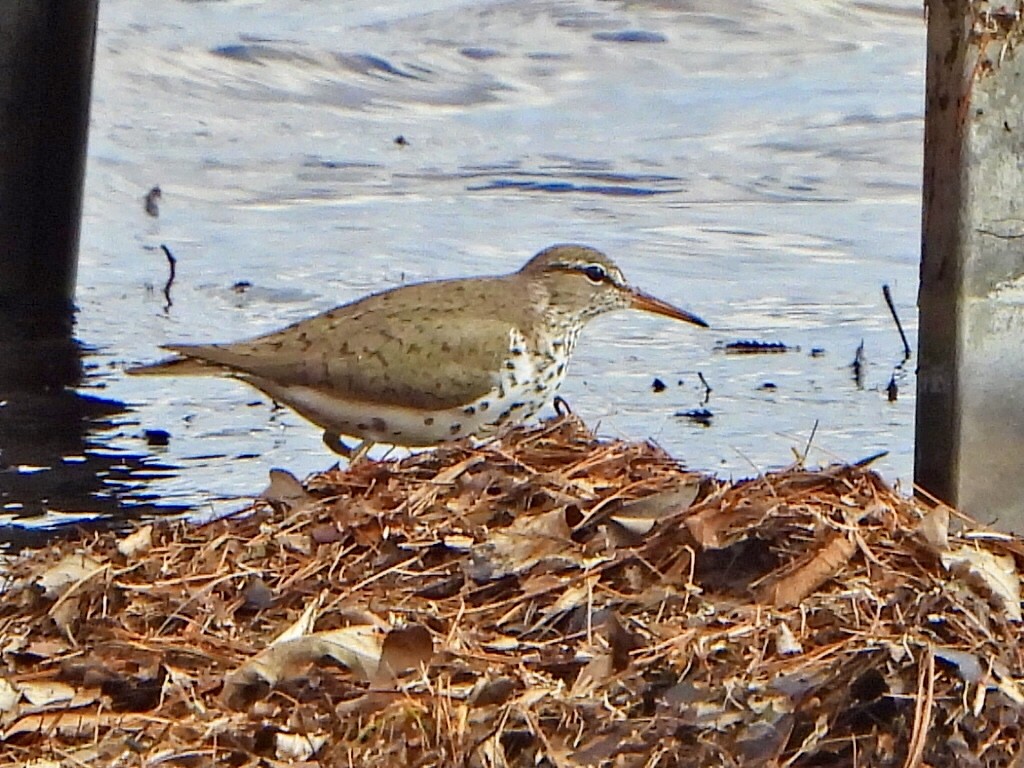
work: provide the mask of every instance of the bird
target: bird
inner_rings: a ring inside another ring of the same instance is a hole
[[[360,439],[360,452],[377,443],[422,448],[469,436],[488,437],[507,425],[524,423],[553,398],[562,383],[580,332],[589,320],[611,311],[632,308],[707,328],[703,319],[631,286],[611,258],[593,247],[560,243],[541,250],[516,272],[499,276],[435,280],[401,286],[375,293],[255,338],[228,343],[164,345],[175,357],[129,369],[133,375],[226,375],[249,384],[324,430],[324,443],[338,454],[352,454],[342,437]]]

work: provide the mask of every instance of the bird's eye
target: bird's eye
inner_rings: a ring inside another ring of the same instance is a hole
[[[595,283],[600,283],[607,279],[608,275],[606,269],[602,266],[598,264],[590,264],[582,269],[583,273],[586,275],[588,279]]]

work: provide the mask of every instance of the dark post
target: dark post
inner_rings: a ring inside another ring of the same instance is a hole
[[[85,482],[65,470],[65,466],[84,475],[82,464],[64,465],[62,456],[83,454],[98,413],[110,413],[107,403],[78,394],[73,388],[82,378],[81,353],[73,338],[73,299],[77,259],[98,0],[3,0],[0,12],[0,503],[8,513],[38,514],[58,507],[71,488],[85,488],[95,495],[102,483],[98,476]],[[21,473],[20,465],[49,468],[43,472]],[[0,540],[11,538],[4,527],[0,527]]]
[[[1016,3],[1000,5],[962,0],[928,0],[928,21],[922,250],[919,302],[920,315],[915,480],[923,489],[985,521],[994,521],[1005,530],[1024,531],[1024,182],[1024,26]]]
[[[98,0],[4,0],[0,28],[0,309],[21,321],[29,311],[44,323],[60,314],[62,322],[70,323],[77,259]]]

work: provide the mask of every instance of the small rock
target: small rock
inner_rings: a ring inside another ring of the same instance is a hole
[[[713,416],[712,412],[705,408],[699,408],[686,411],[681,411],[674,414],[678,417],[686,418],[705,427],[710,427]]]
[[[168,431],[161,429],[146,429],[144,432],[144,436],[149,446],[165,446],[169,445],[170,435]]]

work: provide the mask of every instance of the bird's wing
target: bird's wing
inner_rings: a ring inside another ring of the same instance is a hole
[[[204,361],[232,372],[270,380],[280,385],[304,385],[357,400],[411,407],[437,409],[457,407],[484,395],[497,384],[501,367],[508,354],[513,323],[504,312],[495,311],[481,317],[478,303],[468,308],[458,302],[432,304],[429,289],[419,302],[410,294],[413,289],[430,288],[434,283],[400,289],[406,294],[399,303],[380,294],[300,322],[272,334],[237,343],[218,345],[174,345],[166,347],[182,356]],[[508,302],[508,297],[493,296],[494,302]]]

